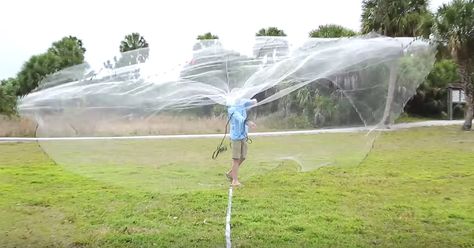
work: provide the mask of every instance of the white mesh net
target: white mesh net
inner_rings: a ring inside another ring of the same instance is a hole
[[[435,58],[435,48],[427,42],[411,38],[396,38],[364,36],[344,39],[311,39],[294,46],[284,37],[258,37],[251,47],[231,50],[218,40],[199,41],[188,47],[175,47],[155,53],[145,48],[125,53],[105,63],[87,63],[66,69],[48,77],[36,91],[21,99],[20,113],[34,117],[39,123],[37,137],[90,137],[82,140],[42,140],[41,146],[55,161],[79,173],[112,183],[163,190],[190,189],[223,185],[222,174],[230,164],[230,156],[224,154],[216,161],[210,160],[210,155],[219,141],[219,137],[186,139],[156,138],[149,135],[223,133],[228,117],[225,110],[239,99],[256,98],[259,104],[248,111],[249,117],[259,125],[256,131],[271,131],[363,127],[357,132],[322,133],[315,135],[256,137],[250,147],[248,163],[253,165],[241,171],[244,178],[276,168],[284,161],[290,161],[304,171],[327,165],[357,165],[366,155],[377,133],[366,131],[379,124],[390,124],[402,111],[404,106],[430,71]],[[132,139],[92,138],[92,137],[136,137]]]

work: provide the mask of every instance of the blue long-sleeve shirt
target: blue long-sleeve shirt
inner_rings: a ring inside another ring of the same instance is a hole
[[[228,115],[230,118],[230,125],[231,123],[230,132],[230,140],[241,140],[246,138],[248,133],[248,126],[245,122],[247,118],[247,108],[251,106],[253,102],[249,99],[242,99],[235,104],[229,107],[228,110]]]

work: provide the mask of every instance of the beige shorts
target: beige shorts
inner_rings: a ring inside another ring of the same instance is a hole
[[[236,140],[231,141],[232,151],[232,158],[235,159],[245,159],[247,154],[248,146],[247,147],[247,143],[244,138],[243,140]]]

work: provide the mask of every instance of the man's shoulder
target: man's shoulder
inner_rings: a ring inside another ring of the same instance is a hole
[[[246,109],[245,108],[244,106],[237,105],[235,105],[228,108],[228,113],[230,114],[237,111],[240,112]]]

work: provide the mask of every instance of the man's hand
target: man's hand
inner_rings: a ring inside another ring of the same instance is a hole
[[[249,121],[247,122],[249,127],[253,129],[254,129],[258,126],[252,121]]]

